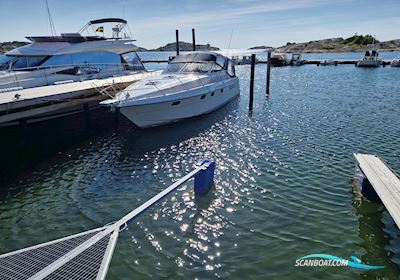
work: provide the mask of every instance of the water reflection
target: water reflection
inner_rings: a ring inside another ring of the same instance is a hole
[[[364,249],[365,253],[360,258],[363,263],[374,265],[384,265],[385,269],[361,271],[360,278],[373,279],[380,279],[384,275],[390,279],[396,279],[400,273],[400,269],[392,260],[398,252],[394,252],[391,248],[400,246],[398,230],[393,220],[387,212],[383,204],[379,202],[372,202],[360,195],[354,197],[353,206],[355,208],[358,218],[358,232],[362,241],[357,245]],[[359,176],[359,170],[357,170],[353,184],[357,190],[363,182],[363,176]]]

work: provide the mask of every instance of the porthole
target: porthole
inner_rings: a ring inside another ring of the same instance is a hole
[[[180,101],[176,101],[172,103],[172,106],[175,106],[180,104],[182,102]]]
[[[215,92],[213,92],[212,91],[211,96],[214,96]]]
[[[201,99],[203,99],[207,96],[205,95],[203,95],[202,94]]]
[[[222,93],[224,89],[223,88],[219,91]]]

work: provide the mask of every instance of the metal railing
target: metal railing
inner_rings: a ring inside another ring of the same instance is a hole
[[[208,192],[214,180],[215,162],[206,160],[202,160],[196,164],[195,169],[117,221],[102,227],[63,238],[1,255],[0,256],[0,279],[103,279],[105,278],[108,270],[120,231],[124,230],[130,222],[156,203],[193,177],[195,178],[194,185],[194,190],[196,195],[201,195]]]

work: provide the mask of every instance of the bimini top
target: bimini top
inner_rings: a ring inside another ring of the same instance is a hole
[[[123,19],[119,18],[106,18],[102,19],[92,20],[88,23],[92,24],[109,23],[120,23],[127,24],[127,21]]]
[[[176,56],[172,61],[171,59],[170,64],[177,63],[193,63],[210,62],[214,62],[222,66],[223,66],[227,57],[224,56],[220,54],[212,52],[195,52],[191,53],[183,54]]]

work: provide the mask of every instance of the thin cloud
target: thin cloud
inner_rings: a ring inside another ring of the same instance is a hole
[[[330,1],[318,0],[301,0],[296,2],[287,0],[287,1],[264,2],[245,6],[221,9],[206,9],[202,12],[192,13],[185,13],[184,15],[164,16],[151,17],[141,21],[133,21],[136,30],[145,30],[158,29],[172,26],[177,27],[190,25],[193,26],[209,26],[235,23],[239,23],[241,18],[251,15],[273,13],[273,12],[293,10],[328,4],[330,3]],[[245,3],[249,2],[249,0],[240,0],[240,2]]]

